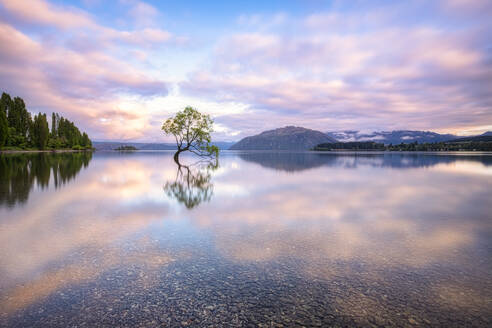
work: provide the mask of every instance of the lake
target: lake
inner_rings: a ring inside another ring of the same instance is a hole
[[[25,154],[5,154],[0,156],[0,327],[138,326],[238,327],[327,326],[401,326],[484,327],[492,325],[492,154],[476,153],[419,154],[244,152],[223,151],[217,162],[194,163],[196,158],[182,155],[183,166],[177,167],[170,152]]]

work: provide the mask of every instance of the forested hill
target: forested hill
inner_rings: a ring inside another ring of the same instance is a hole
[[[254,136],[247,137],[230,147],[231,150],[308,150],[321,143],[331,142],[335,142],[336,140],[319,131],[299,127],[287,126],[287,127],[266,131]]]
[[[84,131],[82,134],[78,127],[72,122],[56,113],[52,113],[51,118],[51,131],[48,123],[48,119],[47,115],[43,113],[37,113],[33,118],[27,109],[24,100],[18,96],[12,99],[10,95],[3,92],[0,101],[0,149],[10,149],[14,150],[31,149],[73,149],[77,150],[92,149],[92,143],[89,137]]]

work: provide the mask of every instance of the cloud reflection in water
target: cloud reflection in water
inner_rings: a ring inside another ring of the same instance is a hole
[[[246,265],[268,265],[278,263],[301,274],[308,280],[321,279],[328,282],[356,277],[359,281],[388,284],[387,273],[432,271],[439,279],[426,292],[428,297],[444,307],[460,309],[469,304],[484,309],[491,290],[478,288],[477,282],[483,282],[491,263],[490,255],[483,257],[478,246],[490,243],[492,223],[487,203],[492,196],[491,157],[475,156],[357,155],[224,153],[216,170],[205,170],[205,179],[188,180],[187,174],[177,175],[171,153],[139,153],[130,155],[114,154],[96,154],[86,171],[62,189],[47,188],[33,190],[30,199],[22,206],[0,208],[0,268],[2,293],[6,292],[0,302],[3,311],[11,313],[43,299],[59,290],[94,281],[116,269],[138,267],[143,276],[135,279],[134,288],[151,288],[160,278],[158,271],[170,263],[178,263],[197,257],[218,257],[220,261]],[[214,197],[176,197],[176,193],[163,191],[163,185],[197,180],[189,187],[214,191]],[[354,290],[359,306],[383,312],[388,308]],[[180,240],[188,238],[178,234],[173,240],[168,226],[169,222],[181,222],[181,234],[193,232],[193,236],[182,245]],[[339,300],[339,311],[354,312],[353,300],[348,296]],[[465,280],[443,278],[445,270],[466,272]],[[203,237],[211,242],[213,247],[203,248]]]

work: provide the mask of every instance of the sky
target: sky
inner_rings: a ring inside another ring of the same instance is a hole
[[[94,140],[119,140],[152,142],[171,141],[160,130],[163,120],[190,105],[215,119],[214,140],[233,141],[265,130],[292,125],[324,131],[358,130],[364,132],[386,130],[425,130],[462,135],[480,134],[492,128],[492,0],[338,1],[309,0],[299,1],[206,1],[72,0],[0,0],[0,91],[24,98],[30,112],[57,112],[73,121]]]

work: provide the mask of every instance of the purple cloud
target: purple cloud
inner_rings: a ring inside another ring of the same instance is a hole
[[[149,126],[147,114],[143,111],[135,111],[124,108],[121,103],[121,95],[132,95],[137,97],[166,96],[168,92],[168,83],[153,77],[133,64],[133,58],[121,58],[117,56],[120,52],[139,53],[144,53],[147,46],[168,41],[173,35],[163,30],[152,28],[146,28],[129,32],[116,30],[98,25],[90,15],[78,9],[56,6],[41,0],[21,2],[6,0],[0,0],[0,11],[10,13],[12,24],[0,23],[0,82],[5,91],[25,99],[30,110],[51,112],[56,111],[78,122],[79,126],[94,136],[102,138],[139,138]],[[69,36],[67,43],[56,39],[46,39],[43,27],[59,29],[59,37]],[[39,34],[32,36],[23,32],[22,28],[24,23],[40,25]],[[132,46],[128,48],[121,48],[121,43]]]
[[[247,32],[233,33],[220,41],[215,49],[211,67],[194,72],[180,85],[188,94],[220,100],[241,101],[250,105],[251,112],[244,119],[253,121],[257,132],[271,127],[272,120],[277,125],[293,123],[324,130],[341,129],[433,129],[457,132],[466,129],[492,123],[492,65],[490,47],[492,40],[489,33],[483,33],[483,28],[491,24],[483,20],[470,21],[465,17],[457,18],[438,13],[438,23],[423,21],[419,23],[397,24],[401,7],[396,6],[370,12],[366,15],[334,12],[313,15],[287,22],[297,33],[286,33],[286,29],[265,29],[258,25]],[[455,28],[443,27],[444,23],[457,23]],[[236,119],[222,117],[223,121],[238,123]]]

